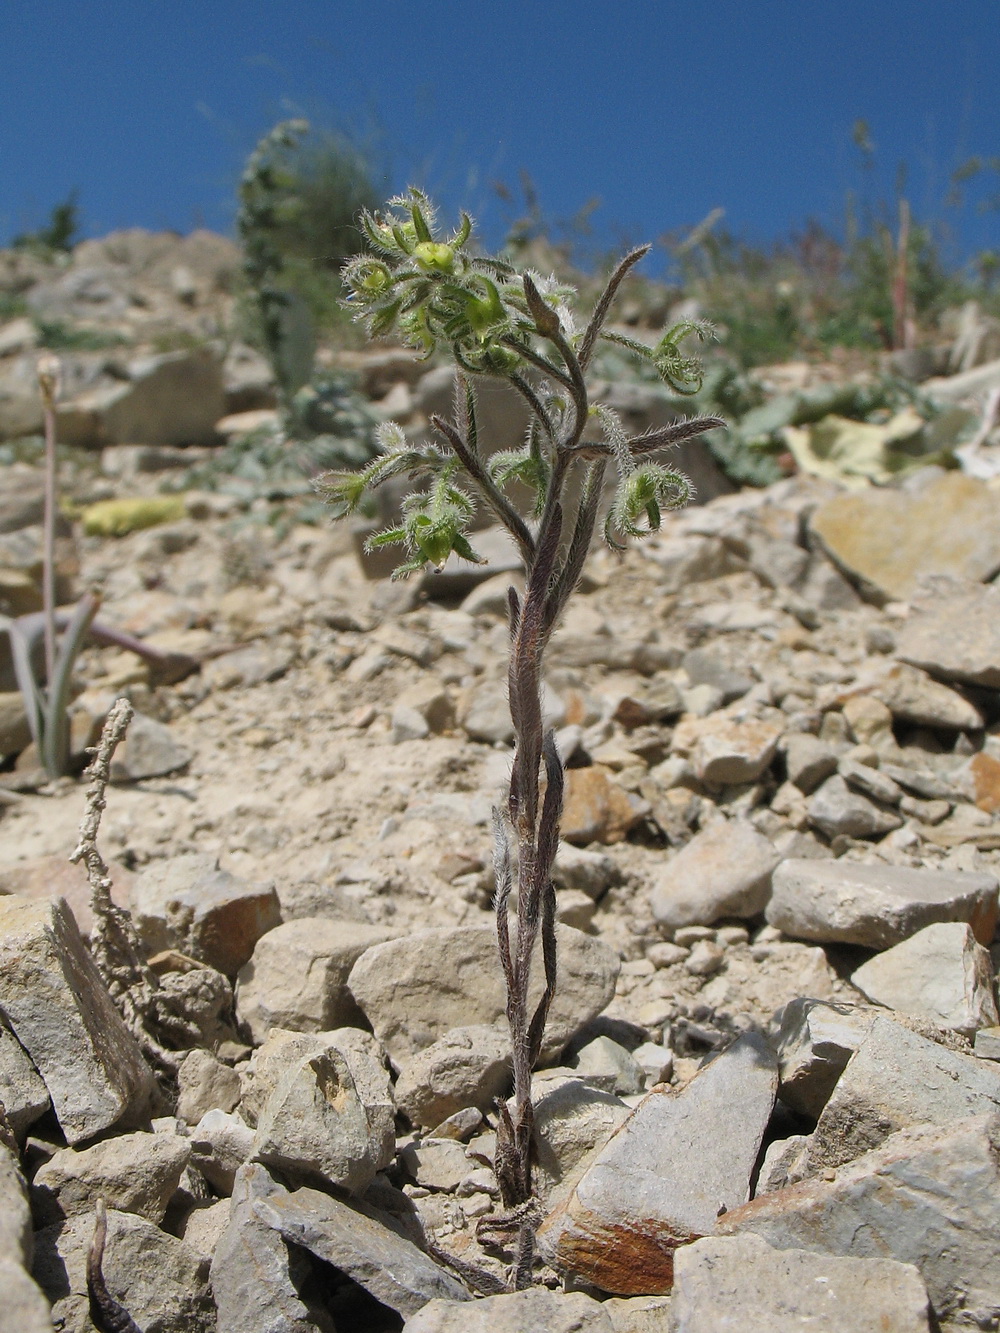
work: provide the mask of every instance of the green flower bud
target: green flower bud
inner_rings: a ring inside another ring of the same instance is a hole
[[[444,243],[428,242],[422,242],[416,245],[413,253],[419,267],[427,273],[451,273],[454,267],[455,257],[454,247]]]

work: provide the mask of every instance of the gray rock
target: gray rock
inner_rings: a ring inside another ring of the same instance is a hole
[[[754,1233],[737,1236],[707,1237],[679,1250],[675,1263],[675,1283],[670,1313],[670,1333],[718,1333],[720,1329],[737,1328],[743,1333],[779,1333],[801,1328],[827,1333],[929,1333],[928,1290],[915,1266],[881,1258],[863,1259],[816,1254],[793,1248],[774,1249]]]
[[[242,967],[237,978],[236,1001],[238,1019],[248,1028],[256,1045],[262,1042],[272,1026],[295,1031],[318,1032],[355,1024],[363,1018],[346,984],[352,966],[367,948],[392,938],[399,932],[380,926],[330,918],[312,917],[290,920],[270,930],[258,940],[251,959]]]
[[[810,531],[840,568],[876,601],[908,600],[922,574],[945,573],[976,580],[990,579],[1000,567],[1000,539],[994,530],[994,497],[985,482],[956,472],[943,473],[917,492],[885,486],[841,492],[818,507],[810,518]]]
[[[705,684],[713,686],[719,691],[723,705],[727,705],[746,694],[754,685],[754,679],[733,669],[716,653],[709,649],[694,649],[684,655],[681,664],[693,686]]]
[[[567,1193],[558,1186],[573,1182],[576,1169],[595,1148],[602,1147],[631,1114],[629,1107],[618,1096],[587,1084],[581,1078],[560,1076],[558,1070],[535,1076],[532,1087],[535,1109],[535,1135],[537,1150],[537,1185],[552,1207]]]
[[[671,1298],[667,1296],[641,1296],[637,1297],[614,1297],[604,1301],[601,1306],[610,1319],[615,1333],[667,1333],[669,1326],[669,1311]]]
[[[469,738],[491,744],[510,744],[514,735],[513,724],[510,718],[506,686],[502,681],[487,681],[474,687],[459,708],[459,721]]]
[[[767,921],[790,936],[820,942],[845,942],[876,949],[889,948],[937,921],[967,921],[982,944],[991,942],[997,919],[997,880],[992,874],[864,864],[838,860],[785,860],[775,872],[772,881],[772,896],[766,911]]]
[[[774,1140],[767,1148],[761,1163],[754,1192],[755,1196],[783,1189],[806,1178],[810,1174],[808,1163],[809,1137],[804,1135],[793,1135],[786,1139]]]
[[[978,1115],[944,1127],[922,1125],[893,1134],[881,1148],[836,1171],[833,1181],[813,1180],[756,1199],[721,1218],[716,1231],[727,1236],[753,1232],[778,1249],[804,1249],[816,1254],[895,1260],[918,1267],[929,1293],[935,1314],[943,1322],[954,1316],[965,1326],[984,1328],[1000,1315],[1000,1118]]]
[[[237,1172],[251,1157],[254,1147],[254,1132],[239,1114],[213,1110],[205,1114],[191,1133],[192,1164],[204,1177],[216,1192],[224,1196],[232,1193]]]
[[[287,1243],[304,1248],[355,1280],[383,1304],[405,1316],[413,1315],[435,1297],[451,1302],[469,1300],[467,1290],[396,1228],[391,1215],[367,1205],[351,1205],[306,1187],[289,1194],[277,1194],[254,1201],[253,1216],[282,1235]]]
[[[85,447],[98,448],[110,444],[137,443],[167,445],[209,444],[216,441],[215,424],[226,411],[221,361],[211,349],[194,349],[136,358],[127,365],[128,379],[100,385],[59,406],[60,439]]]
[[[712,1231],[720,1209],[733,1207],[749,1198],[751,1178],[774,1102],[778,1078],[773,1054],[761,1037],[747,1033],[699,1072],[679,1093],[653,1092],[591,1160],[568,1199],[546,1218],[538,1235],[544,1254],[562,1268],[614,1295],[656,1294],[669,1291],[673,1281],[673,1258],[677,1247]]]
[[[31,1192],[32,1209],[38,1225],[46,1225],[80,1214],[92,1215],[96,1199],[101,1196],[110,1207],[141,1216],[158,1225],[162,1222],[169,1202],[191,1157],[191,1146],[188,1140],[177,1135],[152,1133],[132,1133],[109,1139],[81,1151],[70,1148],[57,1151],[35,1174]]]
[[[435,1191],[453,1193],[476,1166],[475,1162],[468,1157],[464,1145],[452,1139],[436,1141],[432,1139],[406,1144],[399,1153],[398,1160],[419,1186]]]
[[[49,1094],[41,1077],[23,1048],[0,1014],[0,1100],[12,1129],[19,1140],[23,1139],[29,1127],[44,1114],[50,1104]]]
[[[216,1109],[229,1113],[236,1108],[241,1094],[241,1081],[238,1072],[220,1061],[207,1050],[196,1048],[186,1054],[180,1066],[178,1081],[177,1115],[189,1125],[196,1125],[207,1112]]]
[[[83,943],[76,923],[64,899],[28,900],[14,896],[0,897],[0,1007],[45,1083],[67,1142],[74,1145],[117,1123],[138,1122],[146,1112],[153,1086],[153,1077],[132,1034],[126,1028]]]
[[[130,904],[135,924],[148,951],[152,953],[174,948],[204,962],[231,978],[251,959],[259,937],[281,924],[280,904],[273,884],[249,883],[220,868],[215,857],[204,853],[188,853],[149,865],[137,877],[130,891]]]
[[[879,837],[901,826],[904,820],[895,812],[881,808],[866,797],[851,789],[839,774],[827,779],[809,798],[807,809],[810,822],[830,839],[841,835],[853,838]]]
[[[488,925],[424,930],[368,949],[353,967],[348,981],[352,993],[394,1062],[400,1064],[454,1027],[472,1024],[495,1024],[504,1017],[506,1004],[494,928]],[[571,927],[557,926],[558,969],[556,990],[546,1028],[542,1058],[553,1059],[577,1031],[604,1009],[612,997],[621,962],[608,945]],[[529,1006],[541,995],[542,971],[539,949],[533,972]]]
[[[211,1269],[211,1283],[217,1310],[217,1333],[312,1333],[316,1329],[334,1333],[332,1320],[310,1307],[301,1292],[310,1274],[310,1263],[300,1250],[285,1244],[279,1233],[257,1219],[253,1212],[254,1201],[285,1192],[262,1165],[250,1164],[239,1169],[233,1187],[229,1225],[216,1246]]]
[[[511,1046],[509,1032],[499,1026],[473,1025],[453,1029],[414,1056],[404,1064],[395,1088],[395,1103],[414,1125],[433,1128],[449,1116],[466,1107],[475,1107],[484,1112],[492,1110],[497,1097],[504,1095],[510,1084]]]
[[[810,794],[837,769],[837,756],[831,747],[817,737],[807,733],[791,732],[784,737],[782,744],[785,756],[788,779],[805,794]]]
[[[962,695],[928,676],[924,671],[905,663],[899,663],[890,668],[874,692],[890,709],[895,719],[920,725],[949,730],[975,730],[983,727],[984,721],[981,712]]]
[[[838,772],[851,789],[860,793],[883,805],[898,805],[903,797],[903,791],[893,779],[875,767],[854,760],[846,754],[838,763]]]
[[[13,1261],[0,1257],[0,1290],[3,1294],[3,1300],[0,1306],[0,1333],[54,1333],[49,1303],[25,1269]]]
[[[945,1124],[964,1117],[988,1114],[1000,1109],[1000,1070],[995,1065],[949,1049],[885,1017],[875,1016],[870,1029],[851,1058],[825,1106],[809,1145],[809,1165],[813,1171],[839,1166],[880,1145],[894,1131],[914,1124]]]
[[[650,897],[653,915],[660,924],[672,929],[693,924],[709,925],[724,917],[752,918],[763,911],[770,895],[771,877],[781,858],[773,845],[747,822],[740,820],[716,820],[697,835],[658,871]]]
[[[602,1303],[580,1292],[567,1293],[534,1287],[522,1291],[487,1297],[469,1306],[456,1305],[454,1301],[435,1299],[405,1323],[403,1333],[615,1333],[615,1328]]]
[[[1000,1026],[981,1029],[975,1033],[974,1054],[979,1058],[1000,1061]]]
[[[376,1138],[347,1061],[334,1046],[292,1059],[268,1098],[258,1118],[254,1140],[254,1158],[297,1179],[319,1179],[354,1193],[360,1193],[373,1181],[383,1152],[380,1138]]]
[[[178,741],[170,729],[162,723],[141,713],[135,712],[125,740],[116,752],[111,768],[112,782],[125,783],[162,776],[182,770],[191,762],[191,751]]]
[[[20,1165],[11,1148],[0,1142],[0,1260],[30,1266],[32,1254],[32,1219],[29,1204],[28,1191]]]
[[[651,1088],[654,1084],[669,1082],[673,1066],[673,1052],[668,1046],[650,1042],[644,1042],[632,1052],[633,1058],[645,1073],[647,1086]]]
[[[911,614],[903,624],[898,637],[898,654],[902,660],[923,669],[939,679],[983,686],[993,689],[1000,688],[1000,587],[941,576],[923,581],[918,594],[911,600]]]
[[[689,730],[692,743],[690,750],[691,761],[696,777],[710,787],[720,787],[756,781],[770,765],[782,733],[776,725],[754,718],[741,719],[725,714],[714,714],[694,721]],[[687,742],[683,721],[674,733],[674,748],[680,750],[679,733]]]
[[[109,1209],[103,1271],[110,1295],[126,1308],[144,1333],[215,1333],[215,1312],[208,1283],[209,1259],[139,1216]],[[52,1320],[66,1333],[93,1333],[86,1282],[86,1257],[94,1231],[93,1217],[87,1214],[43,1229],[37,1233],[33,1277],[52,1302]]]
[[[230,1199],[199,1199],[184,1216],[178,1228],[180,1238],[193,1249],[209,1258],[213,1256],[230,1222]]]
[[[343,1028],[324,1033],[302,1034],[273,1028],[253,1059],[250,1075],[245,1081],[240,1110],[250,1124],[257,1125],[269,1100],[290,1071],[303,1059],[333,1049],[343,1057],[368,1120],[371,1137],[370,1142],[379,1170],[391,1161],[395,1147],[395,1111],[393,1095],[383,1050],[371,1033],[355,1028]]]
[[[594,902],[598,902],[609,888],[620,880],[621,872],[615,859],[607,853],[577,847],[564,841],[560,841],[553,870],[553,881],[559,888],[579,890],[587,894]]]
[[[805,1115],[818,1119],[844,1069],[870,1029],[876,1010],[865,1006],[798,998],[785,1005],[776,1016],[775,1045],[779,1063],[779,1096],[785,1104]]]
[[[969,925],[961,922],[934,923],[854,970],[850,982],[875,1003],[928,1020],[937,1026],[972,1037],[977,1029],[1000,1024],[994,992],[993,969],[989,952],[977,942]]]
[[[570,1066],[587,1084],[623,1096],[635,1095],[644,1089],[645,1077],[643,1070],[627,1049],[607,1036],[599,1035],[580,1048]]]

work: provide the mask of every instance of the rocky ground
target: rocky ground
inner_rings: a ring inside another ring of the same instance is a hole
[[[6,1114],[0,1160],[1,1329],[92,1331],[84,1270],[98,1196],[108,1203],[107,1286],[146,1333],[401,1329],[784,1330],[996,1329],[1000,1324],[1000,1030],[995,987],[1000,830],[1000,499],[987,467],[917,469],[893,487],[858,486],[801,471],[767,488],[738,490],[698,458],[703,499],[622,558],[599,550],[547,656],[546,707],[569,773],[556,880],[561,972],[536,1085],[542,1261],[533,1291],[469,1299],[505,1271],[492,1162],[496,1100],[508,1083],[502,988],[494,949],[489,822],[512,752],[505,698],[505,589],[519,571],[499,534],[478,534],[492,564],[395,584],[376,577],[349,526],[281,521],[265,499],[186,489],[171,520],[115,538],[67,524],[59,547],[64,599],[98,586],[101,622],[194,661],[172,684],[124,648],[89,646],[80,661],[71,735],[80,762],[117,695],[129,696],[137,713],[116,762],[100,842],[160,983],[193,1026],[173,1097],[156,1088],[85,947],[92,924],[84,872],[68,863],[84,808],[85,782],[45,777],[0,640],[0,1095]],[[176,350],[61,412],[91,433],[62,469],[62,493],[76,503],[153,494],[192,454],[186,440],[114,436],[122,420],[170,419],[163,376],[195,354]],[[0,469],[0,610],[19,615],[37,606],[40,469],[12,455]],[[352,356],[378,412],[414,424],[441,384],[386,352]],[[997,363],[943,381],[942,396],[976,413]],[[269,410],[263,378],[254,404],[216,358],[214,409]],[[194,276],[162,298],[192,311],[211,306]],[[834,373],[773,367],[775,385]]]

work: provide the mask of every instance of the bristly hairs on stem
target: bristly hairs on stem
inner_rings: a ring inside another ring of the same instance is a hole
[[[689,323],[674,326],[652,348],[602,328],[622,282],[649,247],[634,250],[620,262],[578,336],[571,288],[475,251],[466,214],[450,235],[439,232],[433,207],[423,191],[412,190],[390,202],[385,214],[365,213],[360,222],[372,251],[348,262],[343,271],[348,307],[373,337],[394,334],[423,358],[445,349],[457,369],[453,417],[430,420],[443,445],[410,445],[398,426],[384,429],[381,456],[359,474],[338,473],[321,480],[320,487],[342,512],[353,512],[366,492],[405,472],[427,484],[403,501],[399,523],[368,539],[371,547],[400,543],[408,556],[395,573],[400,576],[442,566],[451,555],[477,560],[468,538],[474,499],[456,484],[457,473],[465,472],[479,501],[510,532],[525,566],[524,596],[509,589],[508,695],[515,745],[506,808],[493,811],[496,930],[512,1053],[512,1096],[499,1102],[495,1168],[504,1212],[483,1222],[477,1232],[488,1243],[503,1242],[509,1254],[508,1288],[530,1285],[540,1211],[532,1180],[534,1118],[530,1078],[543,1046],[546,1019],[557,984],[557,933],[552,875],[563,803],[564,769],[542,716],[542,663],[550,636],[581,575],[596,530],[606,463],[614,459],[619,482],[604,531],[611,542],[657,529],[663,510],[683,503],[692,491],[685,477],[650,458],[650,454],[724,424],[716,417],[697,418],[631,437],[607,405],[591,405],[585,373],[599,336],[607,336],[650,364],[679,392],[694,393],[701,384],[699,364],[679,349],[685,335],[709,336],[706,327]],[[497,453],[483,437],[475,386],[481,378],[503,379],[528,407],[531,419],[522,448]],[[532,526],[517,510],[514,487],[527,485],[533,494]],[[533,971],[542,964],[542,998],[529,1007]],[[582,438],[592,415],[602,422],[604,440]]]

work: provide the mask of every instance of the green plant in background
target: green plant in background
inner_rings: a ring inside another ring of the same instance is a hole
[[[73,189],[64,201],[54,206],[51,211],[48,224],[32,232],[21,233],[13,238],[10,243],[12,248],[28,249],[47,255],[56,252],[69,252],[79,239],[80,221],[78,203],[78,189]]]
[[[693,393],[702,386],[700,366],[680,348],[685,334],[707,335],[705,327],[677,324],[651,348],[603,328],[624,277],[649,249],[636,249],[619,263],[586,323],[578,324],[571,288],[472,249],[470,218],[446,235],[437,230],[433,208],[423,193],[413,189],[382,216],[367,212],[361,218],[371,252],[350,260],[343,270],[351,307],[372,338],[393,333],[425,358],[441,349],[458,367],[453,418],[431,418],[440,442],[412,446],[397,426],[380,429],[381,453],[360,472],[338,471],[321,480],[321,488],[342,514],[354,511],[367,491],[398,475],[419,483],[404,503],[402,522],[370,538],[371,546],[399,545],[404,555],[396,576],[442,566],[451,555],[479,561],[468,532],[476,509],[483,504],[508,529],[523,559],[527,581],[523,597],[509,590],[510,635],[508,683],[515,749],[506,809],[494,811],[497,934],[512,1045],[513,1098],[500,1104],[495,1167],[505,1212],[500,1227],[514,1251],[508,1285],[517,1288],[530,1284],[538,1210],[532,1187],[533,1108],[530,1084],[556,982],[555,896],[551,877],[562,807],[563,765],[542,720],[541,683],[545,647],[581,575],[599,518],[605,471],[610,462],[618,480],[603,531],[611,544],[658,529],[662,512],[687,501],[689,482],[657,457],[666,447],[723,424],[717,417],[686,420],[630,437],[613,411],[591,403],[586,373],[600,338],[608,338],[657,372],[678,393]],[[530,409],[531,423],[522,450],[493,453],[478,429],[476,382],[481,376],[503,380],[522,396]],[[515,480],[534,491],[534,523],[523,518],[505,489]],[[529,1006],[529,984],[539,944],[544,978],[541,1000]],[[516,886],[516,930],[508,918]]]

